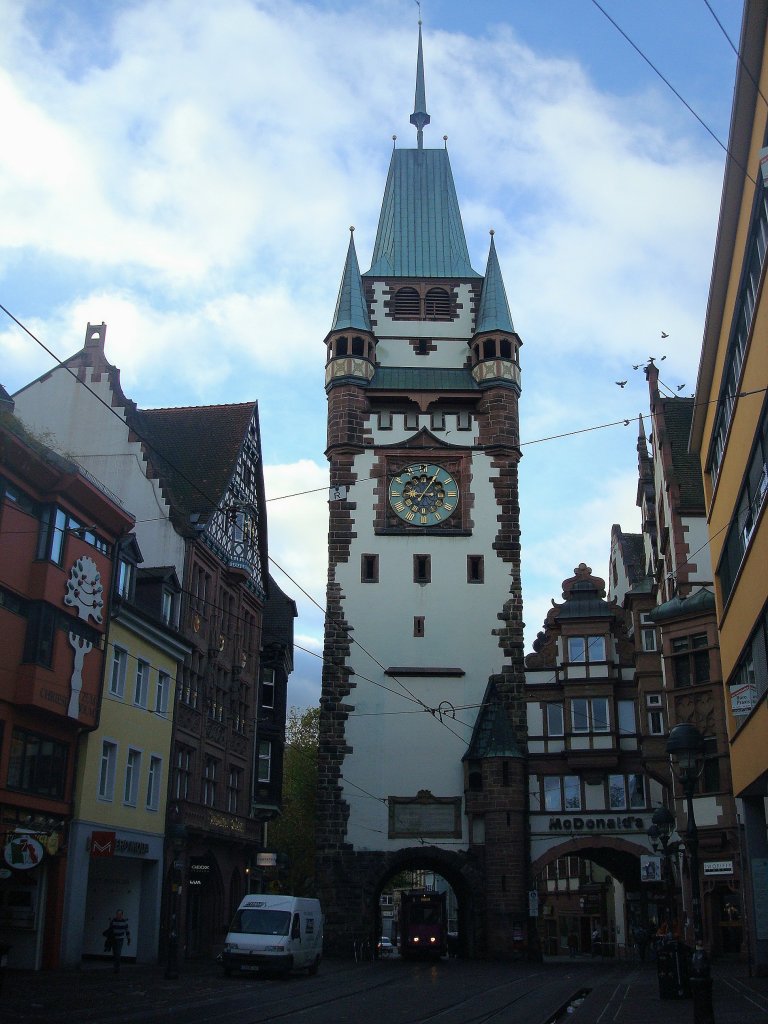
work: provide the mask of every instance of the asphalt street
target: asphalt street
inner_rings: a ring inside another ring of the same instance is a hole
[[[48,972],[7,971],[0,996],[1,1024],[225,1024],[263,1024],[287,1020],[294,1024],[501,1024],[552,1024],[556,1019],[581,1024],[694,1024],[691,999],[660,999],[655,964],[586,959],[554,960],[540,964],[471,962],[454,960],[437,963],[403,963],[398,959],[361,963],[337,960],[324,960],[319,976],[295,975],[285,979],[248,976],[225,978],[220,967],[210,963],[185,964],[177,980],[166,980],[163,967],[125,965],[118,976],[104,965]],[[745,965],[714,966],[713,998],[716,1024],[765,1024],[768,1020],[768,978],[750,978]]]

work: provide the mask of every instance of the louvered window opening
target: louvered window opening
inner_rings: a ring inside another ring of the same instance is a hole
[[[395,294],[394,309],[394,314],[397,319],[410,319],[417,320],[421,319],[421,303],[419,294],[414,288],[402,288]]]
[[[451,305],[449,293],[445,289],[439,288],[433,288],[426,293],[425,300],[425,319],[430,320],[449,320],[451,317]]]

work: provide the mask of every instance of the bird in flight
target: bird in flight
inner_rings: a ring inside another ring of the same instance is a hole
[[[663,331],[661,333],[661,338],[664,339],[668,338],[669,334]]]
[[[615,382],[620,388],[624,388],[627,382],[626,380],[624,381],[619,381]]]
[[[678,385],[676,390],[679,392],[685,387],[685,384]]]

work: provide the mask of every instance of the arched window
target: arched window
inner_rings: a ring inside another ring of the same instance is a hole
[[[365,351],[364,341],[361,337],[355,336],[352,340],[352,356],[363,356]]]
[[[451,305],[449,293],[444,288],[432,288],[426,293],[425,300],[425,319],[430,320],[449,320],[451,316]]]
[[[507,359],[511,358],[512,353],[510,341],[506,338],[502,338],[500,342],[500,356]]]
[[[496,343],[494,338],[486,338],[483,342],[483,359],[491,359],[496,357]]]
[[[341,336],[336,341],[336,356],[346,356],[348,353],[348,338]]]
[[[416,320],[420,319],[421,313],[421,306],[419,293],[414,288],[408,287],[403,287],[397,291],[394,297],[394,317],[400,319],[412,319]]]

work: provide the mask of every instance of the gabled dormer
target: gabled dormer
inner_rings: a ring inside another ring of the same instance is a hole
[[[325,340],[327,355],[325,384],[327,390],[340,381],[353,380],[368,383],[374,374],[376,341],[372,331],[354,243],[354,227],[351,227],[348,251],[336,305],[332,328]]]
[[[519,395],[521,389],[520,382],[519,350],[522,343],[513,326],[505,289],[497,257],[492,230],[491,241],[485,276],[473,336],[469,343],[471,355],[473,377],[480,387],[505,386],[514,388]]]

